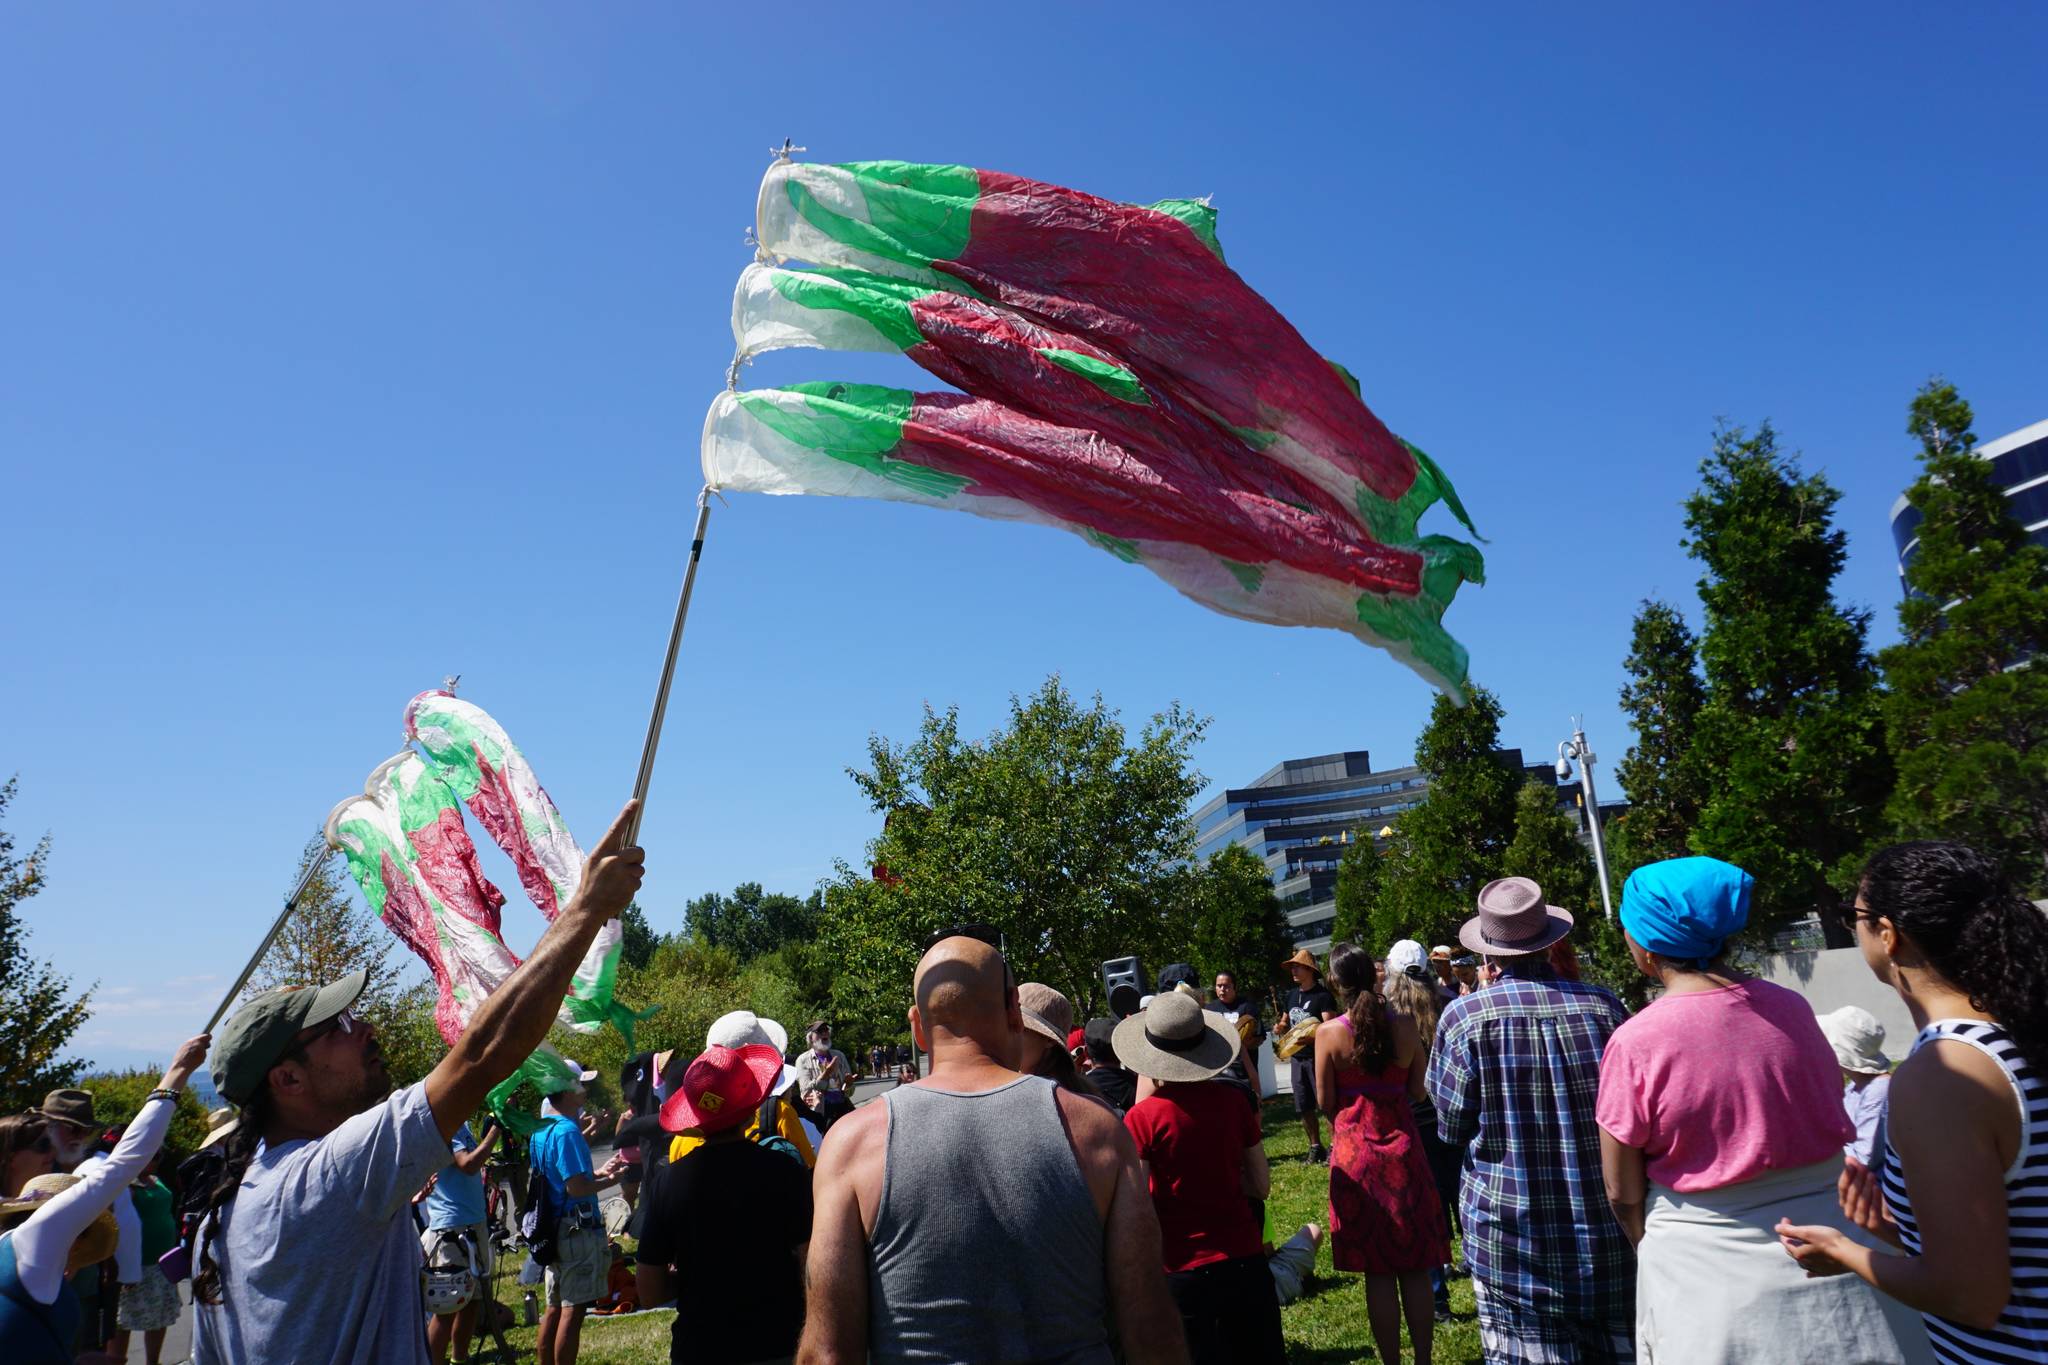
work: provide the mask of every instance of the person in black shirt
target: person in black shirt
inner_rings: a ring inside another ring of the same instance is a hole
[[[1233,1081],[1247,1088],[1256,1109],[1262,1094],[1257,1072],[1256,1058],[1259,1045],[1264,1036],[1255,1004],[1241,997],[1234,972],[1224,968],[1216,973],[1213,984],[1213,998],[1205,1003],[1204,1009],[1221,1015],[1236,1031],[1240,1039],[1240,1052],[1222,1078]]]
[[[1310,1019],[1329,1020],[1338,1017],[1339,1011],[1335,997],[1322,983],[1320,970],[1311,954],[1302,948],[1284,964],[1296,983],[1283,1000],[1284,1028],[1293,1028]],[[1314,1085],[1314,1049],[1309,1046],[1294,1054],[1290,1061],[1294,1103],[1310,1145],[1310,1160],[1325,1165],[1329,1158],[1321,1139],[1320,1116]]]
[[[670,1361],[722,1365],[792,1357],[804,1323],[803,1263],[810,1237],[812,1206],[809,1172],[798,1159],[746,1139],[747,1124],[782,1073],[782,1058],[773,1047],[756,1044],[736,1049],[714,1046],[690,1063],[660,1116],[667,1132],[701,1131],[706,1141],[665,1170],[643,1197],[646,1217],[638,1254],[637,1287],[644,1306],[675,1302],[677,1310]]]

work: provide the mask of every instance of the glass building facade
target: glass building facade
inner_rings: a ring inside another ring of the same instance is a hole
[[[2032,542],[2048,548],[2048,419],[1978,446],[1975,454],[1991,463],[1994,480],[2004,489],[2012,515],[2022,524]],[[1904,574],[1918,548],[1918,528],[1922,516],[1902,495],[1891,509],[1891,529],[1898,555],[1902,592],[1906,591]]]
[[[1429,778],[1415,767],[1375,771],[1365,750],[1281,761],[1245,787],[1226,789],[1195,810],[1197,859],[1205,860],[1230,842],[1243,846],[1266,863],[1296,942],[1318,954],[1327,948],[1335,912],[1334,897],[1337,863],[1353,837],[1375,837],[1398,822],[1399,815],[1419,803]],[[1504,749],[1495,754],[1502,763],[1550,786],[1555,780],[1550,764],[1524,764],[1520,749]]]

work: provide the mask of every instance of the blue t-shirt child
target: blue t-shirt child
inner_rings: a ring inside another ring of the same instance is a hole
[[[551,1198],[564,1214],[580,1212],[593,1222],[598,1214],[598,1201],[595,1194],[571,1199],[566,1192],[566,1179],[578,1174],[594,1177],[594,1169],[588,1143],[574,1120],[556,1114],[529,1138],[528,1159],[532,1168],[541,1172],[548,1183]]]

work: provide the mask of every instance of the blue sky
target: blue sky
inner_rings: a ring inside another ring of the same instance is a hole
[[[8,207],[0,219],[0,454],[5,469],[8,666],[0,673],[0,773],[20,772],[15,836],[54,835],[50,890],[29,904],[34,950],[102,990],[84,1049],[107,1060],[166,1050],[197,1024],[274,912],[304,838],[397,742],[404,700],[450,673],[512,730],[578,831],[594,839],[630,788],[698,483],[695,438],[732,346],[725,321],[766,150],[791,135],[817,159],[893,158],[989,165],[1132,201],[1214,194],[1231,263],[1361,381],[1374,409],[1446,466],[1486,535],[1491,584],[1463,595],[1448,620],[1508,709],[1507,741],[1546,752],[1580,710],[1606,765],[1628,742],[1614,702],[1632,609],[1648,593],[1695,605],[1678,515],[1716,418],[1765,419],[1840,486],[1853,557],[1839,589],[1891,639],[1897,587],[1885,513],[1912,473],[1903,407],[1932,371],[1961,384],[1986,439],[2048,415],[2045,11],[2035,6],[1333,6],[1324,14],[1183,5],[995,6],[466,5],[17,8],[0,59]],[[907,737],[923,703],[957,703],[976,732],[1052,670],[1140,721],[1175,698],[1215,720],[1198,762],[1214,782],[1244,782],[1280,757],[1359,747],[1404,762],[1431,696],[1407,671],[1339,634],[1277,630],[1217,617],[1069,536],[880,504],[739,497],[716,511],[646,827],[651,911],[672,925],[686,897],[746,879],[802,891],[874,831],[845,773],[872,731]],[[907,361],[785,352],[746,379],[920,379]],[[539,915],[508,911],[508,939],[529,947]]]

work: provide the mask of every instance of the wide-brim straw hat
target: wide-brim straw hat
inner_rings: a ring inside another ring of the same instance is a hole
[[[101,1211],[74,1239],[67,1254],[67,1271],[98,1263],[112,1255],[118,1242],[119,1232],[113,1211],[109,1208]],[[16,1197],[0,1202],[0,1220],[31,1216],[58,1195],[79,1183],[81,1177],[60,1173],[49,1173],[28,1179]]]
[[[1238,1057],[1242,1046],[1234,1027],[1217,1012],[1205,1010],[1195,998],[1175,990],[1155,998],[1145,1010],[1117,1024],[1111,1039],[1122,1067],[1160,1082],[1190,1082],[1210,1079],[1229,1067]]]
[[[1460,928],[1458,941],[1473,953],[1495,956],[1514,956],[1538,953],[1569,934],[1574,922],[1568,910],[1546,904],[1538,883],[1526,877],[1508,877],[1489,882],[1482,888],[1477,899],[1478,914]]]
[[[239,1113],[231,1108],[222,1108],[212,1112],[208,1118],[208,1133],[197,1150],[205,1150],[227,1139],[237,1131],[239,1124]]]

